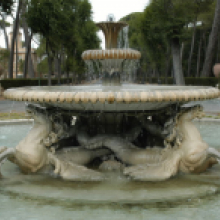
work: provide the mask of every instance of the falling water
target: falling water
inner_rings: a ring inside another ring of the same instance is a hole
[[[129,26],[125,26],[127,27],[124,27],[122,31],[124,32],[124,36],[123,34],[124,40],[124,48],[129,48],[129,37],[128,39]]]
[[[118,40],[118,48],[122,48],[126,49],[129,48],[129,37],[128,39],[129,26],[124,27],[119,33]]]

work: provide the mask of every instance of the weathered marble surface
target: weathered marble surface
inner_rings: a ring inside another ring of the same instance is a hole
[[[108,114],[102,116],[94,114],[78,116],[75,124],[72,124],[72,117],[71,113],[58,112],[54,109],[47,109],[32,105],[28,105],[27,110],[34,117],[34,125],[26,137],[13,149],[4,147],[0,148],[0,166],[7,158],[12,162],[18,165],[24,173],[30,173],[43,172],[47,167],[47,173],[67,180],[78,181],[100,181],[105,179],[105,172],[120,172],[124,175],[136,180],[147,181],[159,181],[167,179],[179,173],[200,173],[217,163],[220,157],[220,153],[206,144],[197,129],[192,122],[192,119],[203,117],[203,109],[199,106],[184,108],[176,106],[167,108],[149,117],[152,112],[135,114],[127,113],[119,116]],[[94,121],[99,119],[98,126],[94,126]],[[123,125],[124,117],[129,117]],[[115,118],[114,123],[111,121]]]

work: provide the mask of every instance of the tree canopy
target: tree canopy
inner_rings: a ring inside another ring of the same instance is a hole
[[[143,13],[132,13],[120,19],[129,23],[129,41],[130,47],[138,49],[142,52],[142,64],[148,71],[150,67],[154,72],[158,72],[164,76],[168,73],[172,73],[177,84],[184,84],[183,75],[186,71],[188,65],[193,64],[193,69],[198,69],[194,73],[201,71],[201,59],[204,59],[204,55],[206,44],[206,40],[204,43],[205,32],[210,31],[212,23],[215,5],[216,0],[151,0],[150,4],[145,9]],[[199,55],[195,54],[196,49]],[[170,67],[173,62],[173,68]],[[190,66],[189,67],[188,66],[190,72]]]
[[[81,60],[81,55],[82,51],[86,49],[95,47],[99,47],[99,40],[96,34],[96,27],[94,23],[91,18],[91,4],[86,0],[30,0],[28,7],[28,11],[26,15],[27,21],[29,26],[33,32],[41,35],[45,38],[46,44],[46,49],[48,56],[48,60],[50,63],[50,59],[55,57],[61,61],[61,56],[65,53],[66,66],[68,71],[75,69],[84,69],[84,65]],[[75,64],[70,66],[70,63]]]
[[[0,11],[2,12],[6,12],[8,14],[12,13],[11,12],[14,1],[15,0],[1,0],[0,3]]]

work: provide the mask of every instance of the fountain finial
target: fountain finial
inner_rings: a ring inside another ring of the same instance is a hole
[[[110,22],[115,22],[116,19],[115,18],[114,14],[109,14],[107,17],[107,21]]]

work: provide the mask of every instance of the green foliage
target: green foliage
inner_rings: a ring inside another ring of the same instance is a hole
[[[215,87],[217,85],[218,81],[219,80],[213,77],[199,77],[201,78],[193,77],[185,77],[185,81],[186,85],[191,86],[210,86]],[[172,77],[168,77],[167,80],[167,84],[171,85],[174,84],[174,81]],[[151,83],[156,84],[158,83],[158,78],[154,77],[149,80],[147,80],[148,83],[151,79]],[[161,84],[166,84],[166,79],[164,77],[160,77]],[[141,83],[141,80],[140,81]]]
[[[5,62],[8,60],[10,53],[8,50],[3,50],[5,49],[1,50],[0,51],[0,62],[4,63]]]
[[[73,32],[76,22],[74,8],[76,0],[61,1],[63,0],[30,0],[28,7],[28,11],[26,15],[28,24],[31,28],[34,33],[38,33],[42,35],[46,40],[46,42],[51,51],[54,52],[61,44],[63,39],[67,40],[71,40],[77,34]]]
[[[194,77],[189,77],[185,78],[186,80],[186,85],[204,86],[211,86],[215,87],[217,85],[218,81],[218,79],[213,77],[202,77],[198,78]]]
[[[19,65],[19,71],[22,72],[23,72],[24,67],[25,63],[25,61],[23,60],[19,60],[18,67]]]
[[[31,0],[29,3],[29,7],[28,12],[26,15],[28,23],[34,33],[38,33],[42,35],[44,39],[41,47],[38,51],[39,54],[43,54],[46,50],[51,57],[59,57],[63,54],[65,54],[66,60],[65,65],[66,71],[84,70],[84,64],[81,58],[81,55],[83,51],[89,48],[95,48],[99,47],[100,42],[96,34],[97,29],[94,23],[91,19],[91,4],[86,0]]]
[[[149,58],[147,49],[143,42],[142,37],[141,28],[141,23],[143,15],[143,13],[141,12],[134,12],[120,19],[120,21],[124,21],[124,22],[128,23],[129,27],[128,37],[129,41],[129,47],[140,51],[141,53],[141,58],[140,63],[142,67],[142,68],[146,70],[147,66],[148,61],[149,63]],[[119,39],[122,44],[121,46],[123,47],[124,43],[123,42],[123,31],[122,31],[119,36]]]
[[[0,71],[0,76],[7,73],[6,72],[8,66],[8,62],[10,54],[11,53],[7,50],[0,50],[0,68],[1,66]]]
[[[198,17],[198,20],[202,22],[203,28],[209,29],[212,25],[215,11],[216,4],[216,0],[205,0],[210,3],[204,6],[202,11],[201,12]]]
[[[142,17],[142,13],[140,12],[134,12],[120,19],[120,21],[123,21],[129,24],[129,31],[128,35],[129,41],[129,47],[133,48],[140,49],[141,44],[141,40],[140,33],[141,35],[140,28],[140,22]],[[122,40],[121,38],[120,40]]]
[[[95,24],[92,20],[91,15],[92,17],[91,4],[87,1],[89,0],[80,0],[82,1],[78,1],[77,22],[78,33],[77,44],[75,45],[70,42],[72,41],[66,41],[66,47],[67,59],[65,65],[65,70],[68,72],[73,71],[71,72],[79,73],[79,74],[84,72],[85,68],[85,64],[81,57],[82,52],[86,50],[91,49],[99,48],[100,43],[100,39],[98,38],[96,33],[98,29]]]
[[[48,74],[48,60],[46,56],[45,58],[38,63],[37,68],[38,76],[43,76],[44,74]]]
[[[11,24],[9,22],[5,21],[5,22],[2,20],[0,20],[0,28],[4,27],[2,26],[5,25],[5,27],[10,27]],[[4,23],[3,24],[3,22],[4,22]]]
[[[27,79],[22,78],[18,79],[4,79],[0,81],[1,82],[1,86],[5,89],[4,90],[11,88],[19,87],[30,86],[46,86],[47,84],[47,79],[43,78],[37,79]],[[65,84],[71,80],[70,78],[62,78],[61,80],[61,84]],[[56,79],[52,79],[52,83],[53,85],[57,85],[58,84],[58,80]]]
[[[186,72],[188,68],[188,62],[192,39],[193,30],[192,26],[195,21],[199,21],[200,26],[197,27],[195,45],[193,52],[191,69],[194,77],[197,73],[198,55],[200,59],[200,63],[199,70],[201,70],[202,65],[205,55],[207,42],[210,30],[211,30],[215,7],[216,0],[151,0],[150,4],[145,9],[143,13],[132,13],[120,19],[121,20],[127,22],[129,25],[129,44],[131,48],[137,49],[142,53],[141,64],[142,69],[150,71],[155,70],[161,74],[167,72],[171,76],[171,68],[172,64],[170,43],[172,39],[179,41],[183,47],[183,59],[182,57],[184,72]],[[202,41],[200,55],[198,53],[200,41]],[[218,48],[216,46],[216,54],[218,54],[217,61],[219,62],[220,56],[217,52]]]
[[[30,86],[46,86],[47,84],[47,79],[43,78],[39,78],[41,79],[5,79],[1,80],[1,85],[5,90],[9,88],[19,87]],[[219,80],[213,77],[205,77],[201,78],[191,77],[186,77],[185,79],[186,85],[199,86],[211,86],[215,87]],[[62,78],[61,80],[61,84],[65,84],[68,82],[72,81],[72,79],[70,78]],[[167,80],[167,84],[173,85],[173,78],[169,77]],[[158,79],[154,77],[152,78],[151,79],[151,83],[158,83]],[[57,85],[58,84],[58,80],[56,79],[52,79],[52,83],[53,85]],[[165,78],[161,76],[160,80],[162,84],[165,84]],[[145,81],[147,82],[148,81],[149,83],[149,80]]]
[[[0,11],[5,12],[8,14],[12,13],[11,12],[14,1],[15,0],[1,0],[0,3]]]
[[[190,0],[155,0],[151,2],[151,4],[145,9],[144,13],[143,24],[143,28],[142,33],[146,35],[146,34],[149,30],[151,36],[152,35],[154,31],[156,35],[165,35],[166,39],[175,38],[181,38],[182,35],[184,31],[184,27],[190,23],[193,19],[193,13],[192,13],[194,6],[194,1]],[[156,37],[159,38],[159,36]]]

